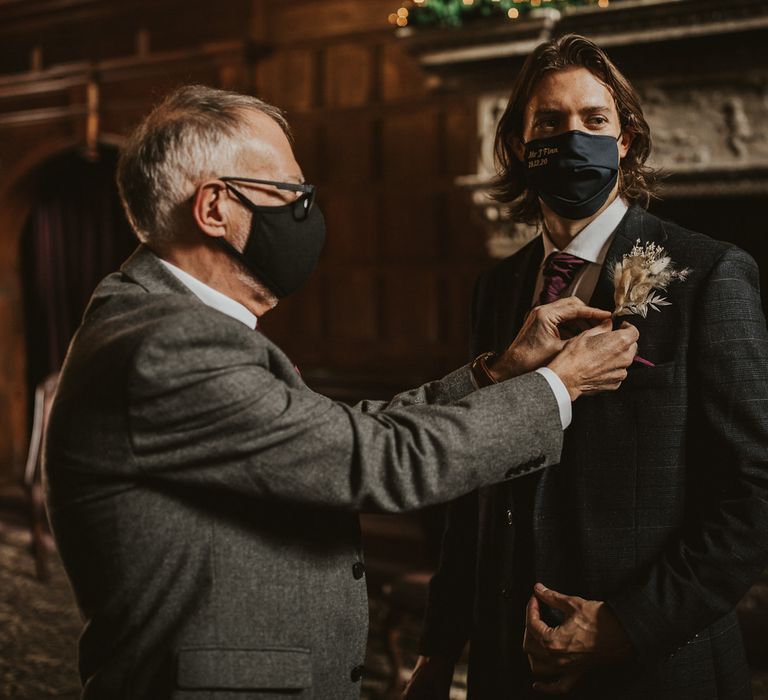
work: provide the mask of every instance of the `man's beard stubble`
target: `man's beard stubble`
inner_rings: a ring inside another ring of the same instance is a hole
[[[270,309],[274,308],[278,303],[278,297],[270,290],[249,270],[239,261],[233,258],[229,258],[229,263],[233,274],[252,294],[255,301],[266,306]],[[239,251],[244,251],[250,232],[250,220],[249,219],[244,234],[241,229],[237,234],[235,243]]]

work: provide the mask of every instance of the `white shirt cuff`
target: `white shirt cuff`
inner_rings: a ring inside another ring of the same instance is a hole
[[[562,426],[564,431],[569,426],[572,420],[572,404],[569,393],[564,384],[557,373],[547,367],[541,367],[535,371],[542,375],[547,381],[557,401],[559,409]]]

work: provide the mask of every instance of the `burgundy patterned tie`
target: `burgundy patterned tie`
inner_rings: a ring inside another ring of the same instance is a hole
[[[564,252],[554,252],[546,259],[543,275],[544,284],[537,304],[542,305],[557,300],[571,283],[577,273],[588,261]]]

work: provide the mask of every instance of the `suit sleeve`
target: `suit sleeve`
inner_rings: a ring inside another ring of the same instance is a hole
[[[685,520],[679,534],[641,578],[608,600],[634,644],[640,661],[651,662],[668,657],[704,628],[733,609],[766,564],[768,521],[768,335],[761,307],[757,267],[750,256],[731,246],[719,259],[702,288],[689,346],[690,382],[688,441],[689,481]]]
[[[476,389],[472,381],[469,364],[453,372],[440,380],[428,383],[419,387],[399,394],[389,401],[362,401],[355,407],[363,413],[375,413],[388,408],[411,406],[422,404],[429,404],[436,405],[453,403],[464,398]]]
[[[242,495],[346,509],[398,512],[452,499],[474,488],[556,463],[563,443],[557,404],[545,380],[535,372],[476,392],[454,403],[441,403],[447,397],[442,389],[428,386],[420,390],[421,400],[368,413],[333,401],[304,388],[293,388],[271,373],[267,361],[233,333],[214,334],[202,324],[198,327],[187,318],[184,323],[166,323],[163,331],[152,334],[137,347],[128,384],[128,424],[137,475],[150,480],[179,482],[200,488],[236,492]]]

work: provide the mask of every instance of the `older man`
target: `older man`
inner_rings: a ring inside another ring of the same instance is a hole
[[[256,330],[257,319],[310,275],[324,241],[324,222],[293,154],[281,112],[253,98],[198,86],[177,90],[149,115],[126,145],[117,176],[126,211],[143,246],[96,290],[66,361],[50,423],[47,456],[51,518],[60,551],[86,621],[79,652],[84,698],[120,699],[349,698],[358,696],[367,625],[366,591],[356,510],[400,511],[447,499],[484,484],[542,468],[557,461],[571,398],[596,389],[616,389],[636,349],[634,328],[611,332],[598,325],[567,344],[558,337],[557,324],[577,317],[600,323],[608,314],[568,301],[536,316],[514,344],[490,367],[483,358],[443,379],[399,396],[391,403],[346,407],[310,391],[282,351]]]
[[[473,700],[540,697],[545,692],[586,700],[732,700],[751,697],[750,681],[734,607],[766,563],[768,521],[768,341],[754,260],[738,248],[680,228],[646,213],[652,174],[645,162],[650,152],[650,131],[635,91],[598,45],[573,34],[543,44],[531,54],[517,78],[496,134],[500,169],[498,197],[511,206],[516,218],[540,223],[541,235],[483,276],[477,288],[473,345],[476,350],[501,350],[516,333],[529,306],[570,295],[630,319],[641,330],[639,354],[619,392],[587,398],[576,405],[559,466],[480,491],[452,504],[441,565],[432,583],[421,658],[406,697],[447,700],[453,663],[470,639],[469,697]]]

